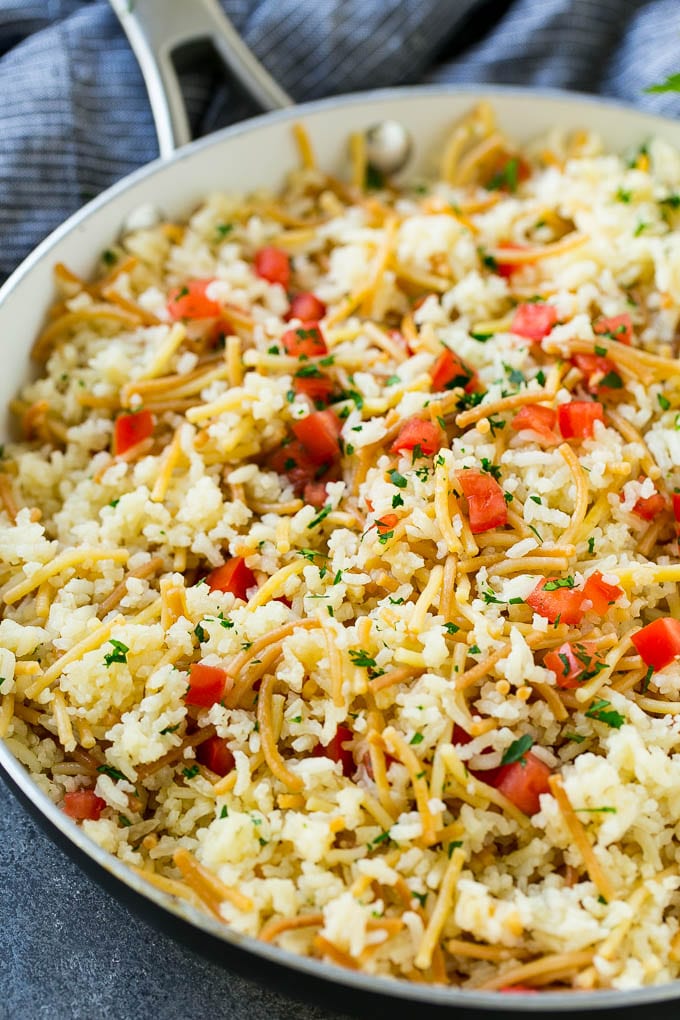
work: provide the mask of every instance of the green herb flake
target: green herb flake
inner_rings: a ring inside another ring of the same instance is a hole
[[[565,734],[565,739],[575,743],[580,744],[584,742],[586,738],[583,735],[575,733]]]
[[[594,536],[590,536],[588,540],[588,550],[591,555],[594,553],[595,540]]]
[[[228,817],[228,809],[226,805],[223,805],[220,812],[219,819],[223,819]]]
[[[462,841],[453,841],[448,844],[447,849],[447,855],[450,860],[453,853],[454,849],[462,847]]]
[[[585,713],[586,716],[600,721],[613,728],[618,729],[626,722],[625,717],[615,710],[609,710],[610,702],[606,700],[596,700]]]
[[[107,653],[104,657],[104,663],[107,668],[109,667],[114,663],[126,663],[129,649],[125,644],[115,639],[109,639],[108,643],[112,645],[114,651]]]
[[[643,222],[639,222],[636,227],[633,233],[633,236],[636,237],[640,236],[643,232],[650,224]]]
[[[232,223],[224,223],[216,225],[216,229],[215,227],[217,236],[222,239],[226,237],[233,231],[234,227]]]
[[[606,356],[608,353],[608,348],[597,345],[594,345],[594,353],[598,356]]]
[[[118,817],[119,824],[125,827],[129,827],[133,824],[127,816],[123,814],[119,814]]]
[[[209,639],[209,635],[202,626],[199,622],[194,629],[194,633],[200,643],[203,643]]]
[[[662,393],[657,394],[657,398],[659,405],[663,411],[669,410],[670,406],[670,401]]]
[[[198,765],[195,764],[191,766],[183,769],[183,774],[186,779],[190,779],[194,778],[198,774],[200,770]]]
[[[392,498],[392,508],[397,508],[403,506],[404,502],[403,498],[400,493],[396,493]]]
[[[407,487],[407,480],[397,469],[393,469],[388,472],[390,477],[391,483],[399,488],[403,488]]]
[[[475,644],[470,646],[468,650],[468,654],[472,655],[481,654],[481,651],[478,645]]]
[[[180,723],[167,727],[160,731],[160,735],[167,735],[175,732],[179,729]]]
[[[449,622],[444,622],[444,628],[448,634],[452,635],[457,633],[460,629],[459,625]]]
[[[108,775],[112,779],[117,780],[125,780],[126,778],[124,774],[120,771],[107,764],[97,766],[97,772]]]
[[[413,736],[409,742],[412,745],[417,745],[423,742],[424,738],[423,734],[417,731]]]
[[[519,762],[523,767],[526,764],[525,755],[530,750],[534,743],[533,739],[529,734],[524,734],[510,745],[503,754],[501,761],[501,766]]]
[[[575,584],[574,576],[568,576],[564,578],[556,578],[546,582],[543,586],[543,591],[553,591],[564,588],[569,589],[573,589]]]
[[[385,180],[384,176],[374,165],[369,162],[366,166],[364,183],[367,191],[374,191],[383,189],[385,185]]]
[[[600,381],[598,385],[604,388],[611,389],[623,389],[623,382],[621,377],[617,372],[612,370],[606,373]]]
[[[374,847],[390,839],[390,835],[389,831],[384,831],[375,838],[368,846]]]
[[[596,814],[603,813],[608,813],[613,814],[617,813],[617,808],[610,806],[603,806],[599,807],[594,807],[590,808],[586,807],[582,808],[575,808],[574,810],[579,812],[586,813]]]
[[[516,191],[518,182],[519,164],[518,158],[514,157],[509,159],[503,168],[498,172],[484,185],[486,189],[491,191],[505,189],[513,194]]]
[[[322,509],[312,520],[307,526],[308,530],[316,527],[332,512],[333,508],[331,504],[326,504]]]
[[[365,668],[375,668],[377,664],[375,659],[371,657],[369,653],[362,649],[349,649],[348,653],[354,665]]]
[[[115,265],[118,260],[118,257],[117,253],[110,249],[105,249],[102,253],[101,258],[105,265],[110,266]]]
[[[644,89],[644,92],[651,93],[680,92],[680,73],[674,73],[676,74],[669,75],[664,82],[652,84]]]

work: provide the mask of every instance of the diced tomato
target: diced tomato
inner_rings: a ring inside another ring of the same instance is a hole
[[[380,519],[376,521],[376,527],[379,535],[382,536],[387,534],[395,528],[399,520],[397,514],[387,513]]]
[[[417,446],[422,456],[430,456],[437,452],[446,442],[446,437],[443,429],[438,425],[430,421],[421,419],[417,417],[413,417],[405,422],[399,434],[391,446],[391,452],[401,453],[414,451]]]
[[[567,642],[559,647],[548,652],[544,658],[544,666],[555,673],[557,686],[563,689],[572,689],[577,687],[595,674],[596,652],[596,645],[592,642],[584,641],[575,643]]]
[[[256,585],[256,579],[252,571],[246,564],[243,557],[232,557],[219,567],[209,573],[205,579],[211,591],[231,592],[235,597],[245,601],[247,597],[247,590]]]
[[[478,534],[496,528],[505,526],[507,522],[507,506],[502,488],[492,476],[486,473],[472,470],[465,470],[456,474],[468,503],[468,514],[471,533]]]
[[[231,689],[233,682],[221,668],[200,663],[194,663],[190,665],[189,676],[189,687],[185,695],[185,704],[206,707],[210,707],[214,704],[220,702],[224,696],[227,688]]]
[[[582,590],[584,598],[592,603],[592,611],[600,616],[606,615],[611,605],[615,603],[624,593],[621,587],[605,582],[600,571],[595,571],[587,579]]]
[[[586,385],[590,392],[595,393],[599,390],[622,389],[622,381],[614,362],[608,358],[594,354],[583,353],[574,355],[571,360],[574,365],[581,371],[584,376]]]
[[[631,317],[627,312],[613,317],[601,317],[594,324],[593,329],[596,334],[601,335],[606,335],[624,344],[629,345],[632,343],[633,333],[633,327]]]
[[[321,357],[329,352],[318,322],[310,321],[299,327],[286,331],[281,338],[282,345],[287,354],[296,357]]]
[[[557,308],[549,304],[539,303],[522,303],[517,306],[511,324],[511,331],[517,335],[539,342],[549,334],[558,320]]]
[[[667,508],[667,504],[665,496],[657,491],[649,497],[642,497],[637,500],[632,510],[635,515],[646,521],[652,521]]]
[[[451,389],[455,387],[461,387],[467,392],[473,392],[478,387],[478,378],[476,372],[468,367],[453,351],[447,348],[439,356],[431,372],[432,388],[435,392]]]
[[[98,820],[107,803],[95,793],[93,789],[70,792],[64,795],[63,810],[68,816],[76,820]]]
[[[293,388],[295,393],[307,396],[315,405],[320,404],[327,404],[333,394],[334,388],[333,380],[329,378],[326,374],[320,372],[318,375],[296,376],[293,379]]]
[[[674,515],[677,522],[680,522],[680,493],[672,493],[672,503]]]
[[[299,319],[302,323],[317,322],[325,316],[326,312],[326,304],[312,293],[308,292],[301,292],[293,297],[291,302],[289,311],[286,317],[288,320],[295,318]]]
[[[340,456],[339,438],[342,426],[341,421],[331,409],[322,411],[315,411],[304,418],[295,420],[292,424],[292,429],[296,437],[302,444],[312,462],[317,465],[333,462]]]
[[[518,263],[507,263],[497,260],[496,266],[494,271],[498,275],[505,278],[509,278],[514,273],[521,269],[522,265]],[[500,242],[497,249],[514,250],[523,250],[528,246],[512,242]]]
[[[517,431],[530,430],[536,434],[538,445],[548,446],[560,443],[560,438],[555,429],[557,414],[553,409],[540,405],[526,405],[517,413],[511,423],[512,428]]]
[[[197,747],[196,754],[197,760],[212,771],[221,776],[225,776],[233,770],[235,763],[234,757],[225,740],[216,735],[207,739]]]
[[[327,492],[326,483],[319,481],[310,481],[305,485],[303,494],[304,502],[320,510],[326,504],[327,496]]]
[[[318,467],[312,460],[303,444],[297,439],[292,439],[273,453],[268,460],[269,466],[280,475],[287,476],[297,496],[303,493],[307,484],[314,481]]]
[[[208,297],[206,293],[208,286],[214,282],[214,278],[191,280],[181,286],[174,288],[169,295],[167,305],[168,312],[172,320],[213,318],[221,315],[223,309],[220,303]]]
[[[603,406],[598,401],[571,401],[558,406],[557,412],[559,428],[564,439],[573,438],[583,439],[593,437],[595,421],[604,421]]]
[[[129,449],[146,439],[152,436],[155,422],[153,414],[146,409],[135,413],[121,415],[115,420],[112,450],[115,457],[123,454]]]
[[[530,816],[540,811],[539,796],[550,791],[548,781],[552,770],[531,752],[527,752],[520,760],[500,767],[494,781],[493,785],[522,812]]]
[[[334,761],[341,763],[343,775],[347,777],[352,776],[355,770],[355,764],[352,751],[344,745],[353,739],[353,733],[345,726],[339,725],[333,738],[325,747],[319,743],[312,752],[315,757],[327,757]]]
[[[559,578],[549,577],[540,581],[536,587],[524,601],[537,613],[553,623],[559,619],[562,624],[573,625],[577,624],[581,621],[584,611],[583,607],[584,593],[568,586]]]
[[[289,285],[291,273],[290,260],[287,253],[273,246],[266,246],[256,252],[254,259],[254,266],[257,276],[271,283],[277,283],[286,289]]]
[[[680,654],[680,619],[669,617],[662,617],[641,629],[631,636],[632,641],[644,662],[656,671],[664,669],[668,665]]]

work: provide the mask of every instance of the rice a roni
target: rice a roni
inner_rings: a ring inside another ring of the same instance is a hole
[[[592,134],[554,135],[518,150],[482,104],[455,126],[442,157],[441,179],[398,188],[372,174],[356,137],[350,184],[319,170],[299,126],[303,164],[279,194],[211,195],[186,223],[133,224],[103,257],[93,283],[56,266],[59,300],[33,351],[43,371],[12,404],[25,438],[5,448],[0,473],[2,583],[0,733],[40,786],[97,842],[159,887],[200,907],[233,928],[291,950],[376,974],[470,988],[628,988],[674,980],[680,973],[680,590],[680,359],[680,155],[660,137],[624,156],[606,153]]]

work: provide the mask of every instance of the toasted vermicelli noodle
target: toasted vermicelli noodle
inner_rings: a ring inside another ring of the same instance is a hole
[[[86,282],[61,264],[54,268],[58,300],[32,351],[43,372],[12,403],[25,439],[4,448],[0,478],[0,734],[41,787],[97,841],[153,884],[244,933],[347,967],[414,980],[488,989],[634,987],[678,978],[680,757],[680,360],[680,155],[660,138],[626,157],[604,153],[596,136],[554,134],[522,149],[502,134],[488,105],[482,103],[454,126],[442,157],[442,180],[397,186],[370,168],[362,134],[351,137],[349,184],[327,175],[302,124],[294,128],[302,162],[279,194],[211,195],[189,220],[128,232],[102,256],[98,278]]]

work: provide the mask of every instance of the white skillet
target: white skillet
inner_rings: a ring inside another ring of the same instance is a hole
[[[125,178],[77,212],[35,249],[0,290],[0,339],[5,351],[0,382],[0,442],[9,435],[8,403],[30,374],[29,349],[55,296],[52,271],[58,261],[86,277],[93,271],[99,254],[113,242],[130,213],[149,202],[170,219],[188,215],[206,193],[218,189],[239,192],[278,185],[299,160],[290,129],[293,120],[303,120],[322,168],[341,175],[347,164],[346,140],[351,132],[365,131],[385,121],[395,121],[407,130],[413,145],[404,176],[427,173],[451,123],[481,97],[492,103],[502,130],[520,142],[556,126],[597,130],[611,150],[625,150],[658,133],[680,148],[680,124],[585,95],[502,87],[408,87],[337,97],[295,107],[244,46],[214,0],[111,0],[140,59],[158,127],[161,158]],[[157,926],[231,967],[296,990],[331,996],[334,1008],[376,1006],[386,999],[418,1002],[418,1012],[457,1008],[529,1013],[619,1008],[680,998],[680,982],[630,991],[506,995],[427,986],[353,972],[293,954],[235,932],[150,886],[91,840],[43,794],[1,741],[0,764],[3,778],[52,837],[119,898],[153,921]],[[247,88],[271,112],[189,144],[187,123],[170,55],[180,45],[210,38],[225,62]]]

